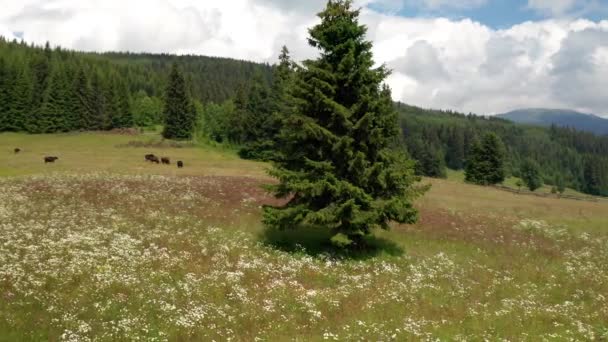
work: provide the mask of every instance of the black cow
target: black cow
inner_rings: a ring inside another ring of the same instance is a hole
[[[184,165],[183,161],[178,161],[177,164],[178,168],[183,168],[184,166]]]
[[[19,148],[15,148],[14,151],[15,154],[17,154],[21,152],[21,149]]]
[[[48,163],[53,163],[60,158],[53,156],[47,156],[43,158],[45,159],[44,160],[45,164]]]
[[[153,163],[160,164],[160,161],[158,157],[154,156],[153,156],[148,160]]]
[[[167,157],[163,157],[161,158],[162,164],[170,165],[171,163],[169,158]]]
[[[152,162],[154,158],[155,158],[157,157],[153,154],[148,154],[146,155],[145,156],[145,160],[149,162]]]

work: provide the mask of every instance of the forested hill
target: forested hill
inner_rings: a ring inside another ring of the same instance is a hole
[[[598,116],[590,114],[586,114],[570,110],[562,110],[534,108],[536,109],[522,109],[503,114],[497,115],[498,117],[518,123],[545,126],[555,125],[561,127],[571,127],[579,130],[591,132],[600,135],[608,135],[608,119],[602,118]]]
[[[434,177],[445,176],[446,167],[457,170],[464,168],[472,142],[487,132],[494,132],[501,138],[507,151],[507,173],[519,177],[519,170],[525,159],[532,159],[539,162],[545,183],[553,185],[562,180],[570,187],[589,194],[608,196],[608,137],[580,131],[570,128],[525,126],[499,118],[466,115],[448,111],[427,110],[398,103],[397,107],[400,113],[400,121],[404,136],[404,142],[414,158],[418,160],[418,173]]]
[[[57,48],[33,46],[0,37],[0,115],[0,131],[25,131],[33,133],[55,132],[60,131],[108,129],[133,125],[133,112],[140,108],[152,108],[157,111],[163,94],[171,64],[177,62],[185,76],[193,98],[202,102],[221,102],[233,97],[240,85],[249,83],[256,74],[262,79],[270,81],[272,66],[223,58],[121,53],[109,53],[101,54],[70,51]]]

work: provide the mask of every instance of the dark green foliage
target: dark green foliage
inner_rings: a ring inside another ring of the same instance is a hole
[[[36,133],[42,133],[65,132],[70,131],[75,120],[72,116],[69,100],[70,91],[66,73],[60,66],[55,66],[52,71],[49,82],[49,86],[44,94],[42,103],[35,118],[31,123],[29,131]]]
[[[294,113],[285,119],[279,147],[282,157],[269,173],[280,182],[269,187],[277,197],[290,199],[284,207],[264,207],[264,223],[274,229],[301,228],[307,226],[318,226],[331,231],[332,241],[344,245],[362,246],[365,237],[375,228],[388,229],[390,220],[408,224],[417,220],[417,213],[410,202],[419,192],[413,185],[417,179],[414,175],[413,162],[390,148],[397,139],[397,116],[393,108],[389,90],[381,85],[388,73],[384,67],[374,68],[370,42],[365,40],[366,28],[358,23],[359,12],[352,9],[351,1],[329,1],[326,9],[320,13],[321,23],[310,30],[309,44],[322,50],[320,59],[305,61],[302,69],[297,72],[293,94],[296,106]]]
[[[154,105],[147,101],[146,106],[156,105],[166,89],[166,77],[172,64],[178,63],[188,81],[188,93],[198,100],[223,102],[233,97],[238,84],[247,84],[257,72],[267,84],[272,79],[271,66],[229,59],[192,56],[179,56],[123,53],[109,53],[105,54],[85,53],[54,49],[47,43],[45,47],[37,47],[14,41],[10,43],[0,36],[0,132],[10,130],[25,130],[32,133],[45,132],[49,133],[73,130],[102,130],[133,126],[135,122],[130,104],[132,96],[141,91],[154,101]],[[31,96],[20,95],[13,106],[13,94],[26,94],[31,91]],[[20,89],[14,89],[21,76]],[[154,118],[154,125],[163,123]],[[15,112],[10,112],[10,106],[16,107]],[[29,78],[29,84],[25,83],[25,77]],[[62,89],[50,89],[58,85]],[[26,108],[28,114],[22,114]]]
[[[110,88],[109,105],[112,108],[109,110],[111,126],[113,128],[125,128],[134,126],[134,121],[130,106],[129,94],[125,84],[119,79],[115,77],[112,81]]]
[[[541,187],[543,183],[541,172],[538,163],[528,157],[523,163],[520,172],[520,177],[523,181],[530,191],[535,191]]]
[[[430,144],[426,143],[419,137],[409,138],[407,144],[410,155],[416,162],[415,170],[417,175],[435,178],[447,178],[446,167],[444,162],[444,158],[441,152],[438,148],[433,148]]]
[[[75,115],[77,119],[76,129],[85,130],[92,126],[92,111],[91,107],[92,103],[92,92],[85,72],[81,67],[73,81],[71,98],[72,102],[71,110]]]
[[[91,99],[90,116],[88,120],[87,120],[89,124],[88,129],[93,130],[102,130],[110,127],[110,122],[107,114],[108,102],[105,90],[105,86],[101,78],[97,72],[94,72],[91,83]]]
[[[584,188],[587,193],[594,195],[608,196],[608,178],[606,174],[606,170],[608,167],[608,162],[597,157],[587,156],[584,162]]]
[[[487,133],[483,138],[481,142],[474,143],[469,156],[466,162],[465,173],[465,178],[467,182],[482,185],[492,185],[502,183],[505,178],[505,152],[503,143],[497,135],[493,133]]]
[[[602,137],[568,128],[551,127],[546,128],[520,125],[498,118],[459,114],[449,111],[426,110],[398,103],[396,106],[401,114],[401,126],[405,142],[409,151],[412,144],[417,138],[434,149],[438,149],[445,157],[446,164],[453,169],[457,169],[469,157],[474,141],[488,132],[493,132],[505,142],[506,156],[505,164],[506,174],[519,175],[522,164],[528,158],[535,160],[538,164],[545,183],[556,186],[556,178],[560,176],[564,188],[569,187],[582,192],[588,192],[585,178],[585,159],[594,158],[598,160],[595,164],[606,165],[608,161],[608,137]],[[608,178],[608,167],[588,167],[589,178],[597,172],[600,180]],[[608,183],[599,181],[602,193],[608,193]],[[464,141],[464,157],[460,156],[462,150],[458,147],[461,136]]]
[[[32,78],[28,67],[23,67],[14,82],[12,91],[8,100],[9,106],[7,118],[5,122],[5,130],[12,131],[24,131],[26,128],[26,124],[31,118],[32,111],[33,85]]]
[[[559,194],[563,194],[565,192],[566,188],[565,182],[563,176],[559,175],[557,175],[554,182],[556,190]]]
[[[174,64],[170,73],[167,87],[165,97],[164,114],[165,124],[163,136],[168,139],[191,139],[194,130],[196,115],[194,106],[187,92],[186,83],[184,77],[179,70],[177,64]]]

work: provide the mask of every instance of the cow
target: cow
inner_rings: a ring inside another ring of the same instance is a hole
[[[53,163],[60,158],[53,156],[47,156],[43,158],[45,159],[44,160],[45,164],[49,163]]]
[[[149,161],[153,163],[160,164],[160,162],[159,158],[155,156],[151,156],[149,159]]]
[[[167,157],[163,157],[161,158],[162,164],[170,165],[171,163],[169,158]]]
[[[178,161],[177,164],[178,168],[183,168],[184,166],[184,165],[183,161]]]
[[[21,149],[19,148],[15,148],[14,151],[15,154],[17,154],[21,152]]]
[[[157,157],[153,154],[148,154],[146,155],[145,156],[145,160],[149,162],[152,162],[154,158],[155,158]]]

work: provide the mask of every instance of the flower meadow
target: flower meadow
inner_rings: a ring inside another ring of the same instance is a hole
[[[0,179],[0,340],[113,341],[172,341],[176,340],[219,341],[331,340],[340,341],[482,341],[583,341],[608,339],[608,237],[573,231],[531,218],[515,222],[510,229],[517,238],[506,248],[501,241],[492,246],[452,238],[442,239],[426,234],[424,225],[406,229],[396,228],[388,236],[404,242],[403,252],[397,255],[382,254],[369,258],[345,258],[328,253],[310,254],[304,248],[292,253],[277,248],[261,239],[258,207],[266,200],[255,180],[205,177],[137,176],[99,174],[53,175]],[[466,230],[466,220],[454,229]]]

